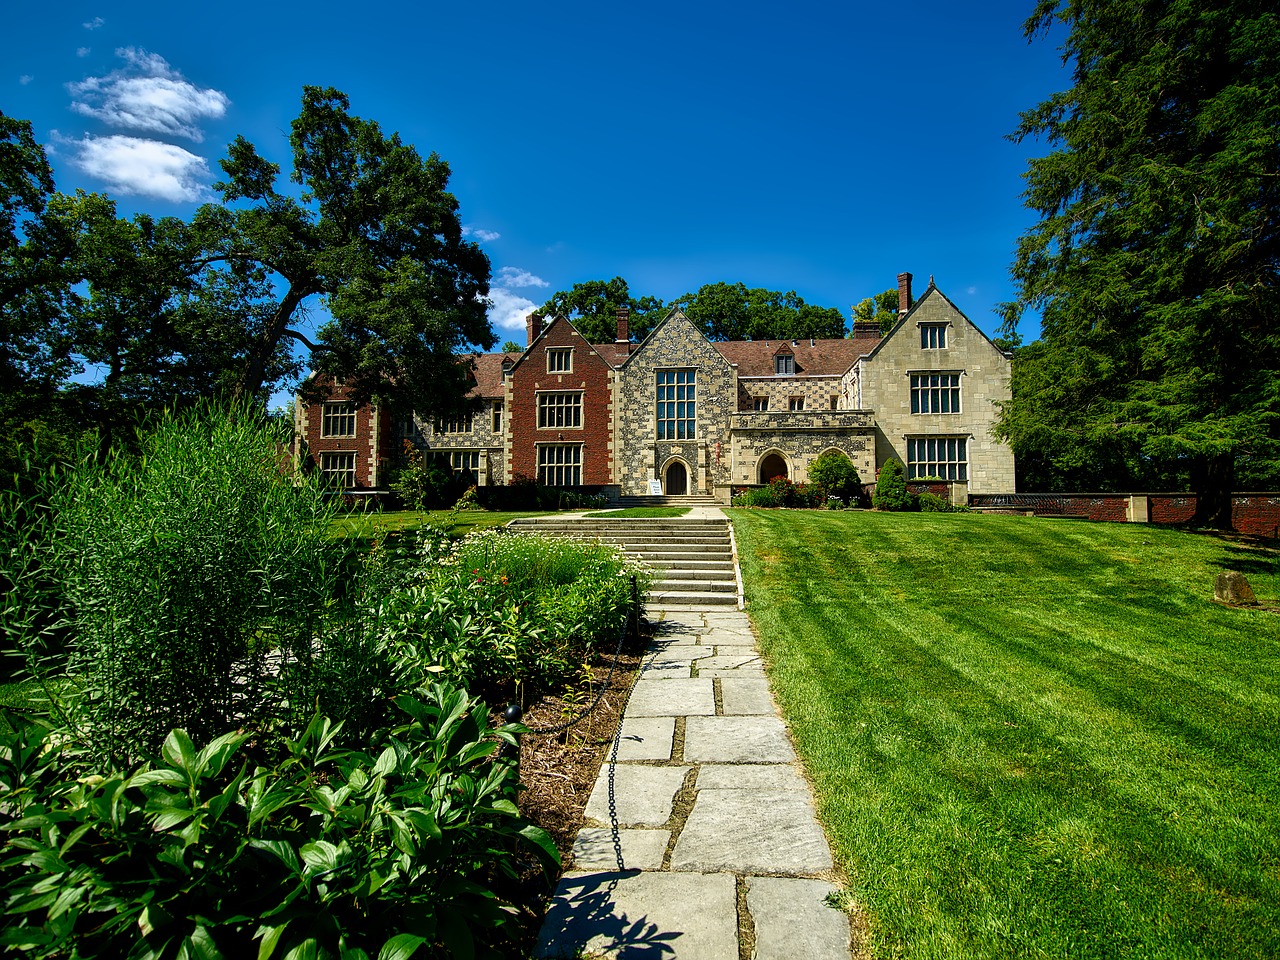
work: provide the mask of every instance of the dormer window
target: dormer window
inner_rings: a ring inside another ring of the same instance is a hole
[[[794,358],[794,354],[775,354],[775,375],[782,376],[791,376],[795,374]]]

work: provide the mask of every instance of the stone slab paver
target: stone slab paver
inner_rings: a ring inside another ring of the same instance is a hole
[[[746,880],[748,910],[753,920],[756,938],[755,960],[792,960],[799,957],[847,956],[850,948],[850,926],[846,914],[827,905],[823,900],[836,889],[826,881],[797,878],[750,877]]]
[[[833,866],[830,851],[807,794],[797,791],[699,790],[694,806],[676,843],[671,862],[671,869],[707,872],[726,870],[743,873],[819,875],[831,870]]]
[[[655,760],[668,760],[671,756],[674,737],[675,717],[630,717],[623,720],[618,737],[617,760],[622,761]]]
[[[738,960],[736,884],[733,875],[647,872],[629,873],[574,873],[565,876],[549,906],[535,958],[571,958],[583,955],[632,960]]]
[[[685,761],[695,763],[794,763],[796,758],[782,720],[775,716],[690,716],[686,723],[684,750]]]
[[[809,786],[792,764],[708,764],[700,767],[697,782],[697,789],[734,789],[770,792],[785,790],[799,791],[809,796]]]
[[[675,679],[662,679],[643,676],[635,684],[624,714],[629,717],[680,716],[711,716],[715,714],[713,678]]]
[[[649,612],[659,618],[655,639],[625,708],[613,769],[613,812],[609,807],[609,762],[604,765],[592,793],[574,851],[574,872],[564,875],[548,911],[535,957],[624,958],[642,960],[739,960],[737,883],[746,884],[745,910],[756,933],[754,960],[800,957],[810,960],[849,960],[849,922],[844,914],[823,904],[833,868],[830,851],[816,818],[812,796],[771,695],[750,621],[741,611],[684,607]],[[692,807],[675,816],[674,799],[687,779],[693,784]],[[684,729],[682,760],[671,761],[678,729]],[[625,870],[618,870],[618,845]]]
[[[724,715],[776,715],[776,710],[766,679],[737,676],[730,677],[726,676],[720,682],[722,709]]]
[[[672,811],[674,797],[684,783],[686,766],[655,766],[624,764],[616,764],[613,776],[612,798],[610,794],[609,766],[607,762],[602,767],[585,809],[586,818],[608,825],[615,823],[620,826],[639,826],[658,827],[667,823]]]
[[[660,870],[671,832],[664,829],[614,829],[610,827],[582,827],[572,849],[574,868],[578,870],[612,870],[623,869]],[[618,849],[615,845],[615,837],[621,847],[622,865],[618,865]]]

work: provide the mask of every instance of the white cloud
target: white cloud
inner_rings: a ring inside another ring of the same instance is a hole
[[[978,292],[976,286],[969,286],[966,290],[967,294],[974,295]]]
[[[498,280],[501,286],[511,288],[536,287],[544,288],[549,286],[548,282],[537,276],[523,269],[506,266],[499,270]]]
[[[230,100],[223,92],[209,88],[200,88],[186,80],[161,57],[133,47],[117,49],[116,54],[126,61],[127,66],[104,77],[92,77],[67,85],[74,98],[71,109],[84,115],[99,119],[111,126],[138,131],[185,137],[197,142],[203,141],[203,134],[197,125],[199,120],[220,118],[225,115]]]
[[[102,17],[98,16],[91,21],[85,22],[81,25],[87,30],[95,30],[101,27],[105,24],[105,20]]]
[[[19,77],[19,83],[24,86],[29,84],[33,81],[34,77],[31,75],[27,75],[25,74]]]
[[[88,56],[91,52],[91,48],[86,46],[82,46],[77,48],[76,53],[77,57],[82,58]]]
[[[483,242],[491,242],[500,239],[501,233],[474,227],[470,225],[464,225],[462,231],[464,236],[473,236]]]
[[[148,196],[175,202],[199,201],[207,198],[210,172],[206,160],[178,146],[152,140],[115,135],[104,137],[86,137],[75,144],[76,154],[72,162],[89,175],[105,182],[120,193]]]
[[[490,321],[500,335],[515,333],[523,333],[526,329],[526,317],[537,308],[538,304],[504,287],[493,287],[490,291],[491,306],[488,312]]]

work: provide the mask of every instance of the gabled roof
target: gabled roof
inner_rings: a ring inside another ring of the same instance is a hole
[[[860,335],[855,338],[783,341],[738,341],[716,342],[711,345],[731,363],[736,364],[739,377],[776,377],[774,357],[777,353],[788,352],[794,354],[795,378],[841,376],[862,356],[872,351],[879,342],[877,335]]]
[[[995,351],[1003,356],[1004,352],[991,341],[990,337],[968,318],[935,284],[931,276],[929,284],[925,291],[913,304],[911,308],[880,341],[881,345],[888,342],[905,325],[910,321],[912,317],[925,301],[932,296],[940,297],[948,306],[976,332],[984,338],[992,347]],[[872,358],[880,351],[880,344],[868,354],[868,359]]]
[[[624,366],[643,353],[648,344],[653,341],[669,322],[682,321],[690,327],[695,335],[714,348],[718,345],[710,341],[698,326],[691,321],[679,307],[673,307],[667,314],[631,352],[618,366]]]
[[[576,332],[580,333],[571,321],[562,315],[556,315],[549,320],[535,339],[522,353],[508,355],[516,358],[516,365],[527,357],[534,346],[547,337],[551,329],[558,323],[564,323]],[[618,363],[614,358],[618,351],[614,349],[614,344],[599,345],[587,343],[583,337],[583,343],[611,369],[615,369]],[[619,348],[625,345],[617,344]]]

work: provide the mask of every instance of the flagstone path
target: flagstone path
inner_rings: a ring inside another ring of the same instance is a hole
[[[630,960],[850,960],[850,928],[847,915],[825,903],[835,889],[831,853],[815,816],[812,797],[770,693],[749,619],[739,610],[672,608],[648,611],[656,623],[655,639],[630,698],[610,757],[603,766],[586,808],[586,822],[574,846],[572,868],[562,879],[546,916],[535,958],[602,957]]]

